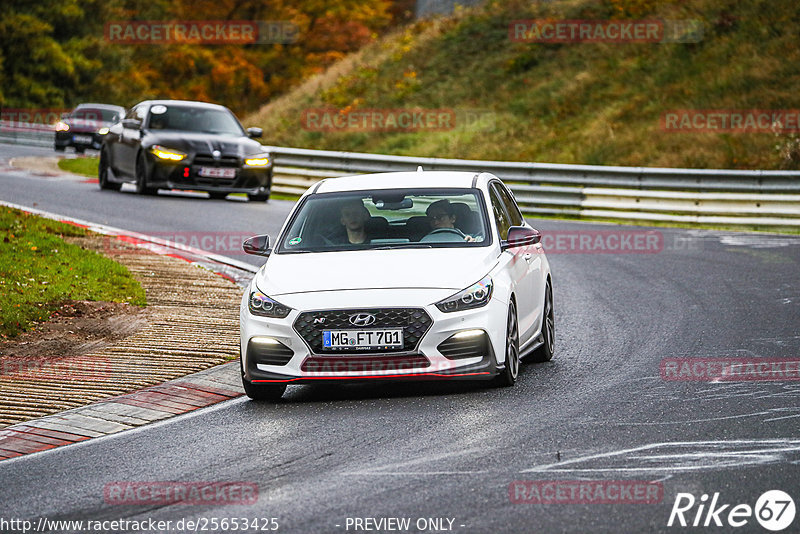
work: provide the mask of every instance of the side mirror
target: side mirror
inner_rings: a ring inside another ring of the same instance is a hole
[[[252,127],[247,129],[247,131],[248,137],[253,138],[258,138],[262,137],[263,133],[263,129],[258,127]]]
[[[139,119],[122,119],[121,123],[123,127],[129,129],[140,130],[142,124]]]
[[[509,228],[507,240],[501,241],[501,250],[506,250],[512,248],[538,244],[541,240],[541,234],[538,230],[523,226],[513,226]]]
[[[244,241],[242,246],[244,253],[262,256],[269,256],[271,252],[270,246],[270,240],[268,235],[256,235],[258,236],[251,237]]]

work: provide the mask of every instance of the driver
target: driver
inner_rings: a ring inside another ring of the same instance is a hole
[[[457,217],[453,208],[448,199],[443,199],[432,203],[427,207],[426,214],[429,219],[432,231],[428,236],[440,229],[450,229],[462,235],[465,241],[470,242],[475,241],[475,238],[469,235],[464,235],[463,232],[455,227]]]

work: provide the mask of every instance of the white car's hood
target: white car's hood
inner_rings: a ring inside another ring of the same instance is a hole
[[[297,293],[338,290],[365,289],[423,288],[460,290],[478,281],[492,269],[498,260],[495,247],[488,247],[424,249],[406,249],[294,254],[273,254],[256,275],[256,284],[260,291],[272,296]]]

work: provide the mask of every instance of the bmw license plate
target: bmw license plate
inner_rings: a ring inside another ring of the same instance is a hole
[[[235,178],[236,172],[236,168],[228,168],[206,167],[200,167],[199,171],[199,175],[203,177],[218,178]]]
[[[356,330],[323,330],[323,348],[330,349],[394,349],[403,347],[403,328],[388,328],[384,329]]]
[[[74,143],[86,144],[90,144],[94,141],[93,140],[92,136],[82,135],[74,135],[73,138]]]

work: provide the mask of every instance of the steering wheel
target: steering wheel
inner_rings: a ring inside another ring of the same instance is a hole
[[[437,234],[453,233],[459,236],[463,239],[465,235],[462,231],[456,228],[450,228],[444,227],[446,228],[439,228],[435,229],[428,233],[425,237]]]
[[[420,241],[421,243],[430,242],[454,242],[458,241],[461,242],[465,240],[465,235],[458,228],[437,228],[425,235]]]

